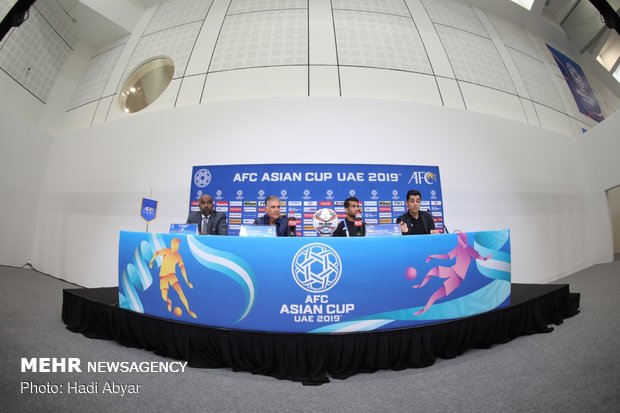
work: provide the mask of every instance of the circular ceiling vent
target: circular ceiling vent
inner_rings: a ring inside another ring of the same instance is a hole
[[[174,65],[171,59],[167,57],[157,57],[143,63],[133,71],[123,85],[119,99],[119,104],[122,110],[127,113],[132,113],[137,112],[145,108],[155,101],[164,91],[171,81],[174,74]]]

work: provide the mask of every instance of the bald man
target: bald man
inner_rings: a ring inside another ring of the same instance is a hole
[[[199,235],[227,235],[228,233],[227,218],[225,213],[216,211],[214,209],[214,202],[212,196],[204,193],[199,199],[199,207],[200,211],[192,212],[188,215],[187,223],[198,223]]]

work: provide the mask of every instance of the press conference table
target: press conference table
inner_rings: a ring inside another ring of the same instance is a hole
[[[278,238],[268,239],[122,232],[119,247],[119,288],[64,289],[62,317],[68,328],[92,338],[113,339],[126,346],[149,349],[160,355],[188,361],[190,367],[224,367],[312,384],[327,383],[330,377],[343,379],[359,372],[429,366],[439,357],[452,359],[470,348],[487,348],[525,334],[551,332],[550,324],[561,324],[563,319],[578,313],[580,295],[569,291],[568,285],[510,285],[510,244],[508,231],[491,231],[458,235],[370,238]],[[180,267],[186,268],[187,283]]]
[[[510,302],[510,247],[509,230],[443,234],[422,236],[346,238],[317,237],[265,238],[130,232],[121,232],[119,247],[119,302],[121,308],[162,318],[207,326],[247,331],[298,333],[331,333],[382,330],[416,326],[464,317],[507,306]],[[181,268],[187,272],[186,282]]]

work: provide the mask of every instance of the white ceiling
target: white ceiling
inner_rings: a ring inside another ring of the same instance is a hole
[[[600,17],[597,10],[586,0],[535,0],[531,11],[524,9],[508,0],[459,0],[489,11],[534,31],[537,22],[539,27],[545,24],[555,26],[556,32],[570,41],[581,52],[588,50],[595,56],[603,49],[610,36]],[[56,2],[71,19],[74,33],[78,39],[96,48],[126,36],[131,33],[140,16],[149,8],[169,0],[37,0]],[[608,0],[616,10],[620,5],[620,0]],[[612,60],[613,56],[606,59]]]
[[[130,34],[141,15],[149,8],[170,0],[43,0],[37,1],[54,1],[60,6],[73,23],[73,31],[78,39],[96,48]]]

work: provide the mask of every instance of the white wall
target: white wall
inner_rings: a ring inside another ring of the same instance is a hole
[[[586,173],[587,185],[586,189],[591,205],[591,211],[592,216],[590,229],[592,233],[593,263],[613,261],[613,239],[611,229],[611,219],[605,191],[620,185],[620,163],[617,158],[620,153],[620,141],[618,132],[620,128],[620,111],[615,114],[588,132],[583,139],[579,141],[578,147],[583,157],[583,163]]]
[[[153,189],[153,198],[159,201],[158,217],[150,230],[166,231],[169,223],[183,221],[187,215],[191,167],[198,164],[285,163],[381,163],[439,165],[442,176],[446,223],[451,230],[482,230],[508,227],[512,230],[513,278],[514,282],[545,282],[583,268],[591,262],[589,244],[574,228],[575,222],[589,216],[587,201],[582,194],[585,183],[575,139],[518,122],[477,113],[413,103],[339,98],[311,99],[286,98],[200,105],[146,114],[72,133],[55,139],[51,150],[39,210],[34,263],[46,272],[85,286],[109,286],[117,284],[118,235],[120,230],[142,231],[146,226],[139,216],[140,199]],[[304,145],[315,140],[341,148],[354,143],[361,148],[355,157],[343,159],[341,150],[313,152]],[[290,146],[299,148],[291,154]]]
[[[36,129],[27,122],[17,117],[13,112],[0,108],[0,176],[0,226],[1,230],[0,243],[0,265],[23,266],[33,253],[37,211],[41,186],[51,143],[51,137]]]
[[[4,110],[12,112],[32,124],[36,124],[40,118],[45,109],[45,104],[43,103],[33,95],[25,90],[9,76],[4,71],[0,71],[0,110]]]
[[[613,242],[614,250],[614,254],[620,253],[620,186],[608,191],[607,194],[610,213],[612,224]]]

